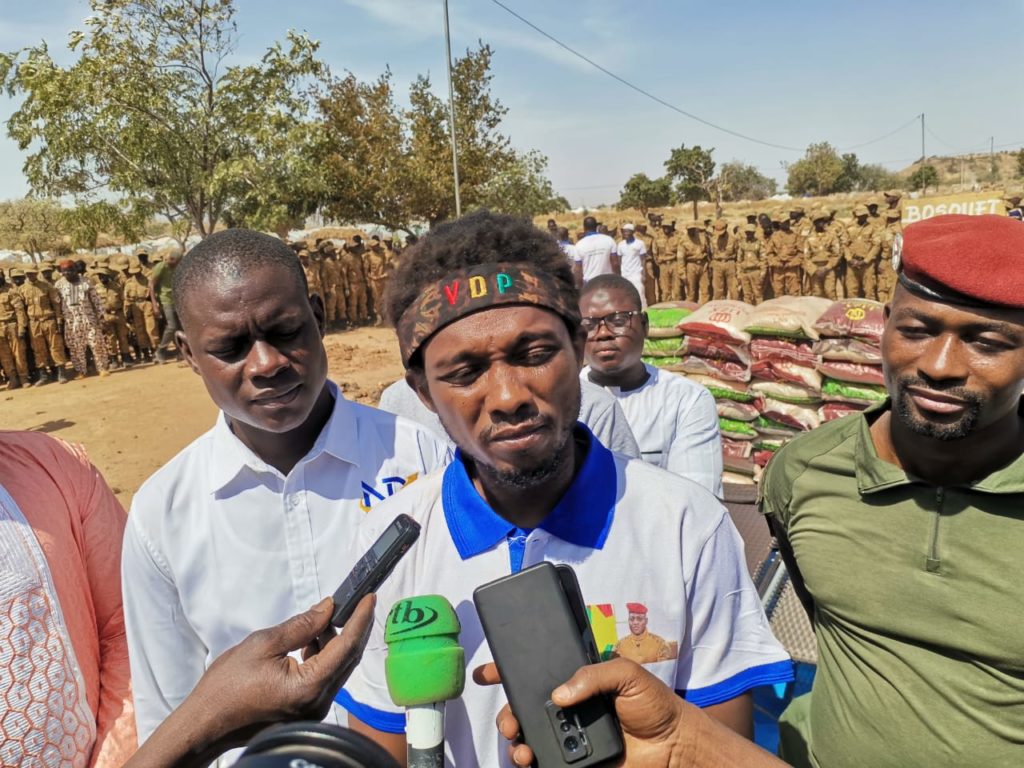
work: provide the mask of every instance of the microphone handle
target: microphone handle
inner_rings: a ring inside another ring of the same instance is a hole
[[[444,728],[445,701],[433,703],[409,706],[406,711],[407,768],[444,768],[445,755]]]

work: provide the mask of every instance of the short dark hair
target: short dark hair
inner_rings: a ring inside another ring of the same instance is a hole
[[[552,276],[571,304],[579,301],[571,267],[557,243],[549,234],[525,220],[484,210],[480,210],[456,220],[436,226],[403,255],[395,272],[388,281],[383,298],[385,317],[394,325],[428,285],[437,282],[454,271],[490,263],[529,264]],[[420,356],[415,354],[409,365],[417,365]],[[571,335],[578,331],[566,319]]]
[[[595,217],[591,216],[586,216],[583,221],[583,226],[584,230],[591,231],[597,230],[598,223]]]
[[[637,310],[642,309],[642,302],[639,292],[634,284],[625,278],[615,274],[601,274],[588,281],[581,289],[580,300],[599,290],[619,290],[625,293]]]
[[[248,229],[228,229],[209,236],[189,251],[181,260],[175,270],[172,287],[172,297],[176,313],[181,316],[186,304],[187,297],[196,286],[218,278],[228,277],[236,279],[256,267],[271,265],[279,267],[287,272],[304,294],[308,294],[308,286],[304,272],[295,252],[284,242],[272,236]]]

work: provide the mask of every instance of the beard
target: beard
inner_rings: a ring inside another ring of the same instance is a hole
[[[961,387],[941,389],[915,376],[905,376],[897,379],[895,383],[894,411],[902,424],[915,434],[942,441],[951,441],[963,439],[970,435],[976,427],[984,401],[976,393]],[[948,423],[937,423],[922,416],[915,411],[908,391],[909,387],[919,387],[933,390],[964,401],[967,406],[964,412],[956,421]]]

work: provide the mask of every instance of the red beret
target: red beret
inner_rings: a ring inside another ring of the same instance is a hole
[[[630,602],[626,604],[627,609],[630,614],[640,614],[645,615],[649,612],[646,606],[640,603]]]
[[[902,237],[902,244],[894,249],[893,260],[903,286],[919,296],[945,302],[974,306],[1024,308],[1024,224],[1010,217],[994,215],[969,215],[949,214],[926,219],[907,226]]]

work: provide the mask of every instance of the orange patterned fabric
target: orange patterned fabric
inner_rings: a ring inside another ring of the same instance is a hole
[[[76,661],[87,714],[91,719],[87,733],[95,732],[95,742],[84,749],[89,767],[110,768],[123,765],[136,749],[136,741],[119,574],[122,535],[126,519],[124,511],[97,470],[91,464],[81,449],[40,433],[0,432],[0,482],[28,523],[41,552],[60,607],[50,612],[44,578],[40,585],[25,586],[18,599],[5,603],[5,613],[17,611],[19,616],[0,614],[1,627],[15,631],[18,622],[41,640],[42,622],[36,627],[31,616],[49,614],[62,621],[73,651],[64,655]],[[0,704],[8,714],[22,707],[28,719],[42,717],[38,707],[31,709],[31,702],[11,701],[9,697],[26,695],[15,685]],[[61,696],[71,702],[73,671],[53,669],[60,681]],[[1,563],[3,579],[16,580],[23,569],[10,562]],[[34,645],[31,652],[42,662],[42,656],[60,650],[50,643]],[[83,738],[77,725],[66,723],[63,729],[73,740]],[[26,765],[76,765],[75,761],[53,763],[39,758]],[[22,662],[12,673],[21,680],[29,671]],[[2,756],[4,743],[0,739],[0,764],[13,764]],[[33,680],[35,686],[48,682],[45,676]],[[23,647],[8,640],[8,649]],[[72,745],[61,744],[61,755]]]

